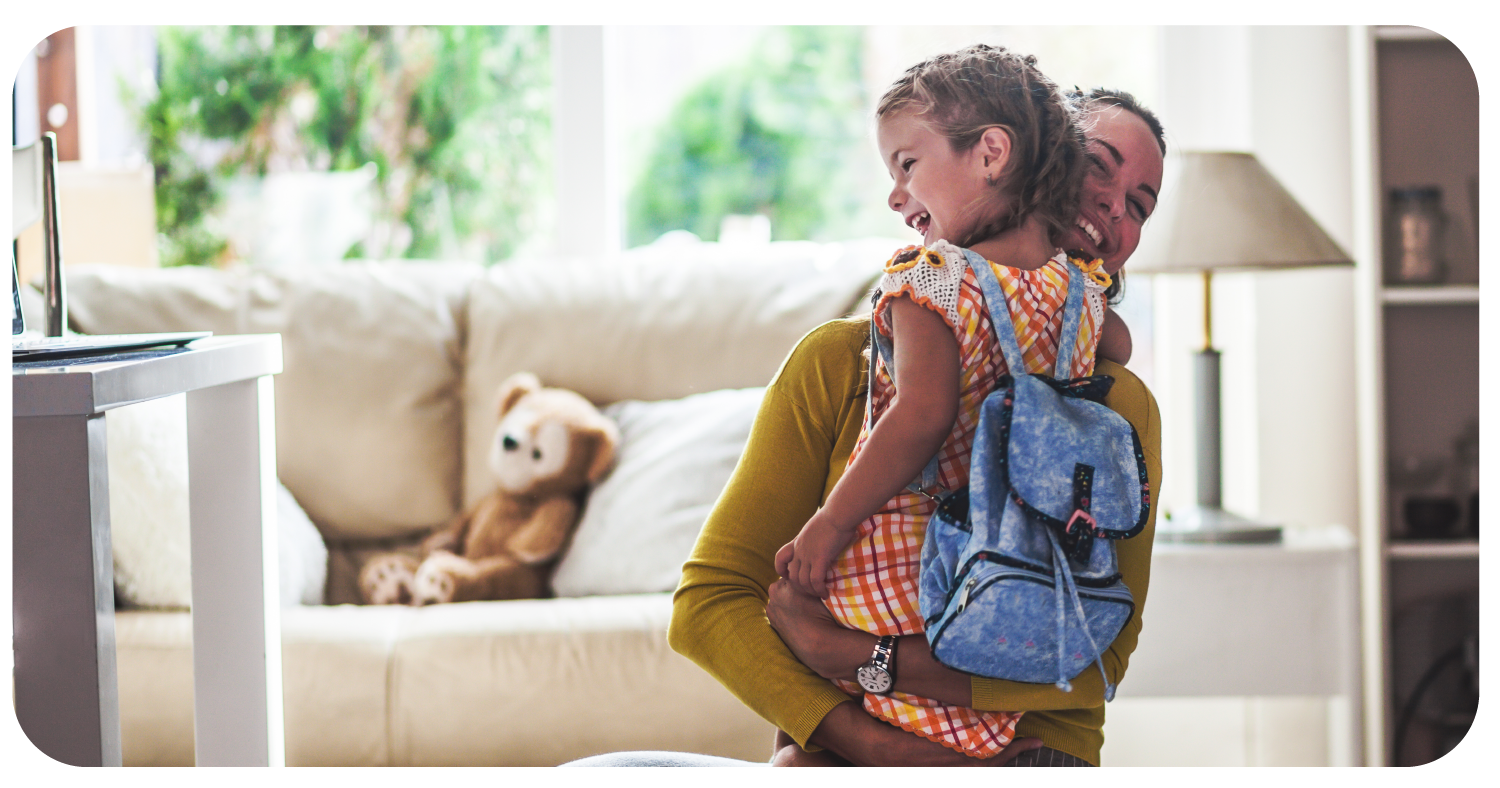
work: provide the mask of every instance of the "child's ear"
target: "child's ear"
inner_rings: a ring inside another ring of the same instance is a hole
[[[1013,151],[1013,139],[1007,128],[998,125],[986,128],[974,149],[987,182],[997,182],[1005,172]]]

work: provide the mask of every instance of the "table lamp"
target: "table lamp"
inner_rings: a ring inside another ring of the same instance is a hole
[[[1156,540],[1170,542],[1276,542],[1281,538],[1281,526],[1257,522],[1223,510],[1220,411],[1220,352],[1213,347],[1211,283],[1213,272],[1352,265],[1353,261],[1251,153],[1190,151],[1181,153],[1175,181],[1163,190],[1167,198],[1159,207],[1128,266],[1132,273],[1176,274],[1200,273],[1203,286],[1203,346],[1195,357],[1197,505],[1157,524]]]

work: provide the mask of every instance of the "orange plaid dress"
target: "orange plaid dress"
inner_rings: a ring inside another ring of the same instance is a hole
[[[940,450],[937,480],[942,491],[967,485],[969,458],[982,402],[1007,368],[979,286],[960,249],[941,241],[928,249],[909,247],[892,258],[880,283],[881,297],[874,314],[877,329],[890,336],[886,310],[892,298],[907,296],[939,313],[953,330],[961,351],[960,407],[953,429]],[[879,635],[910,635],[924,631],[918,604],[920,561],[926,525],[936,506],[931,498],[904,490],[858,527],[855,538],[830,571],[828,608],[843,625]],[[842,690],[863,698],[863,707],[871,714],[965,754],[983,759],[999,753],[1013,738],[1020,713],[978,711],[896,691],[884,696],[866,693],[854,682],[838,681]],[[1051,374],[1055,365],[1070,264],[1097,271],[1099,263],[1070,262],[1061,252],[1035,271],[993,266],[1012,313],[1028,372]],[[1070,377],[1091,375],[1103,316],[1105,277],[1097,273],[1089,276]],[[894,399],[894,384],[882,360],[878,362],[866,421],[849,461],[857,459],[872,428]]]

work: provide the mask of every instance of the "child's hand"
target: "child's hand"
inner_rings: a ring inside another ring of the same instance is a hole
[[[828,571],[852,538],[853,533],[844,533],[815,516],[804,527],[797,537],[779,550],[775,560],[777,572],[803,594],[827,599],[828,593],[825,581]]]

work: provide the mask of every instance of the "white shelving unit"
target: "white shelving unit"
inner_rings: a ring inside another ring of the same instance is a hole
[[[1408,540],[1388,544],[1386,548],[1387,556],[1392,560],[1420,560],[1479,559],[1479,543],[1477,539],[1469,540],[1424,541]]]
[[[1402,512],[1406,492],[1391,487],[1389,472],[1393,459],[1451,457],[1454,441],[1469,422],[1478,420],[1478,365],[1479,261],[1477,235],[1478,101],[1475,77],[1464,55],[1443,37],[1419,27],[1353,27],[1351,40],[1355,169],[1357,370],[1356,393],[1359,431],[1361,614],[1363,648],[1366,762],[1371,765],[1408,765],[1429,762],[1441,756],[1465,728],[1460,671],[1449,661],[1424,693],[1420,711],[1403,723],[1404,711],[1425,673],[1477,629],[1479,541],[1464,530],[1471,512],[1467,492],[1435,483],[1429,494],[1457,494],[1461,515],[1450,539],[1413,539]],[[1446,282],[1439,285],[1404,285],[1386,282],[1383,248],[1391,188],[1440,187],[1449,224],[1445,240]],[[1394,752],[1398,728],[1404,728],[1401,753]]]
[[[1435,304],[1470,304],[1477,305],[1479,300],[1479,289],[1477,285],[1448,285],[1444,286],[1405,286],[1384,288],[1381,295],[1383,302],[1389,305],[1408,304],[1412,305]]]

